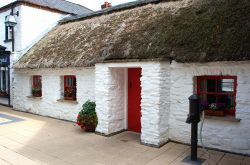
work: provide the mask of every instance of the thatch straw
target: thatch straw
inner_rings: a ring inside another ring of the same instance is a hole
[[[223,61],[237,61],[250,60],[249,50],[250,46],[249,41],[249,36],[250,4],[248,0],[187,0],[168,2],[159,0],[159,3],[147,4],[143,6],[106,13],[91,17],[78,18],[74,22],[70,22],[59,25],[33,47],[15,64],[14,68],[50,68],[73,67],[85,67],[92,66],[96,63],[106,62],[110,60],[166,60],[173,59],[179,62],[200,62]]]

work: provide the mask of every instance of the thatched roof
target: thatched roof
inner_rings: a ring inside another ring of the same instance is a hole
[[[250,2],[247,0],[188,0],[176,1],[153,0],[144,2],[126,8],[124,10],[116,8],[101,12],[67,21],[59,25],[33,47],[15,64],[14,68],[49,68],[93,66],[96,63],[100,63],[115,60],[166,60],[173,59],[179,62],[200,62],[223,61],[235,61],[250,60],[249,48],[250,50],[249,38]]]

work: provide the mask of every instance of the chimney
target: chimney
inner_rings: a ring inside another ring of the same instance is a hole
[[[101,5],[101,9],[106,9],[104,8],[112,7],[111,3],[110,3],[106,1],[106,3],[105,1],[103,5]]]

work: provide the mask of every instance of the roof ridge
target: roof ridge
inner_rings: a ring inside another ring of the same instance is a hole
[[[93,11],[93,10],[80,4],[68,1],[69,0],[62,0],[60,1],[65,1],[69,3],[74,4],[87,9]]]
[[[73,17],[69,17],[64,19],[58,22],[61,24],[64,24],[69,22],[73,22],[81,20],[87,19],[98,16],[106,14],[110,14],[114,12],[128,10],[128,9],[140,7],[148,4],[164,2],[165,1],[180,1],[178,0],[136,0],[134,1],[125,3],[114,6],[104,9],[96,11],[82,15],[75,16]]]

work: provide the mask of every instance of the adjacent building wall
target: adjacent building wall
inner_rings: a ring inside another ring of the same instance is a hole
[[[62,19],[65,14],[58,13],[42,9],[39,9],[35,7],[25,6],[27,5],[21,5],[19,11],[20,9],[20,14],[19,16],[21,21],[19,27],[19,32],[16,33],[17,39],[17,44],[18,42],[17,49],[14,51],[22,51],[28,47],[33,43],[42,37],[41,34],[44,35],[52,29],[57,23],[60,19]]]
[[[51,30],[51,26],[55,26],[55,22],[56,23],[66,15],[64,14],[53,12],[46,10],[28,6],[22,5],[21,5],[14,8],[14,13],[19,12],[19,16],[15,16],[17,23],[18,24],[14,27],[15,43],[15,52],[20,52],[24,50],[26,48],[33,42],[42,34]],[[12,49],[12,45],[11,41],[5,42],[5,16],[10,15],[11,11],[11,9],[10,9],[0,13],[0,45],[7,47],[7,50],[11,51]]]
[[[10,91],[11,101],[11,105],[13,105],[13,99],[12,86],[13,88],[12,79],[13,81],[12,72],[13,72],[12,65],[14,63],[35,43],[40,39],[47,33],[55,26],[58,24],[56,23],[66,15],[64,14],[63,14],[42,9],[40,9],[36,7],[32,7],[24,5],[19,5],[14,8],[14,13],[19,12],[19,16],[15,16],[17,23],[17,24],[14,28],[15,43],[14,44],[14,52],[12,52],[10,59],[11,59],[10,72],[10,85],[11,89]],[[11,11],[11,9],[10,9],[0,13],[0,45],[4,46],[8,49],[6,50],[12,51],[12,41],[5,41],[5,16],[10,15]]]
[[[203,141],[207,147],[215,148],[235,152],[246,154],[250,154],[250,84],[250,62],[226,62],[204,63],[200,64],[196,63],[190,64],[185,64],[173,62],[171,65],[171,100],[169,124],[170,125],[169,134],[169,139],[190,144],[190,125],[185,123],[189,108],[189,102],[188,98],[192,93],[193,95],[194,85],[193,77],[203,75],[233,75],[237,76],[236,112],[235,118],[242,120],[240,122],[232,121],[223,121],[223,117],[216,119],[205,119],[203,131]]]
[[[94,88],[95,81],[94,68],[80,68],[68,69],[50,69],[28,70],[16,70],[14,73],[14,85],[13,89],[14,93],[14,100],[13,109],[42,115],[71,121],[75,121],[77,113],[81,110],[82,104],[89,99],[94,101],[95,87]],[[76,75],[77,87],[77,102],[71,101],[63,101],[63,75]],[[32,75],[42,75],[42,97],[40,98],[31,97],[32,81]]]

